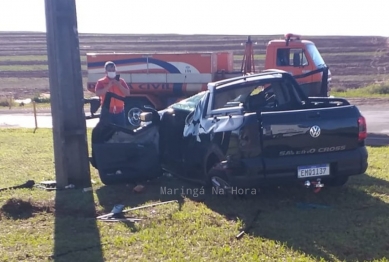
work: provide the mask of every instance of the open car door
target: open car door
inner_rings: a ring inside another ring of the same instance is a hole
[[[139,128],[135,129],[116,125],[109,122],[109,106],[112,98],[120,99],[126,103],[126,98],[124,98],[112,93],[107,93],[100,115],[100,120],[92,132],[92,151],[91,164],[98,170],[101,181],[106,185],[119,184],[135,183],[152,179],[157,177],[162,174],[160,166],[159,151],[159,116],[158,112],[150,108],[145,108],[141,116],[143,123]]]

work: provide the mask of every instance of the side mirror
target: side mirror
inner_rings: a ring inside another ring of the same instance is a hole
[[[140,115],[140,120],[143,122],[149,122],[153,120],[153,116],[152,112],[142,112]]]

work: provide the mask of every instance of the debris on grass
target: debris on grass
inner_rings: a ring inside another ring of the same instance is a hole
[[[241,232],[237,235],[236,234],[236,239],[241,239],[243,235],[248,233],[251,228],[253,227],[254,223],[258,217],[261,212],[261,210],[257,209],[259,210],[256,210],[252,219],[249,223],[246,224],[246,225]]]
[[[178,201],[174,200],[170,201],[168,201],[150,204],[136,207],[125,210],[123,210],[124,206],[122,205],[115,205],[113,209],[110,213],[103,215],[97,217],[98,221],[99,220],[116,217],[123,215],[123,214],[128,212],[146,208],[153,207],[170,203],[178,203]]]
[[[27,188],[28,189],[32,188],[35,184],[34,180],[28,180],[27,182],[20,185],[8,187],[6,188],[1,188],[0,191],[4,191],[8,190],[17,189]]]
[[[142,185],[138,185],[134,187],[133,190],[135,193],[141,193],[145,191],[145,187]]]

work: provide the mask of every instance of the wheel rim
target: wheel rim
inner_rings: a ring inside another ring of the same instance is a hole
[[[212,183],[214,187],[219,188],[217,189],[227,190],[227,192],[230,192],[231,188],[231,187],[228,182],[221,178],[216,176],[215,176],[211,178]]]
[[[141,121],[140,119],[140,115],[142,112],[142,110],[136,107],[135,107],[131,109],[130,109],[128,113],[128,120],[131,125],[135,126],[139,126]]]

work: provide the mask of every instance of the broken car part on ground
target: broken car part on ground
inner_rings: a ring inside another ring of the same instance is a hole
[[[340,98],[321,98],[307,97],[291,74],[278,70],[269,70],[265,72],[209,83],[207,90],[172,105],[158,112],[149,108],[145,110],[150,112],[142,115],[145,125],[133,130],[129,128],[116,126],[105,121],[103,114],[92,135],[92,163],[98,170],[104,184],[126,183],[130,180],[147,180],[162,175],[162,169],[174,175],[196,183],[228,189],[235,187],[250,188],[271,185],[284,185],[299,184],[317,189],[327,186],[340,186],[347,182],[349,176],[362,174],[366,171],[368,155],[365,145],[367,132],[365,119],[357,107]],[[103,106],[109,108],[109,98]]]

